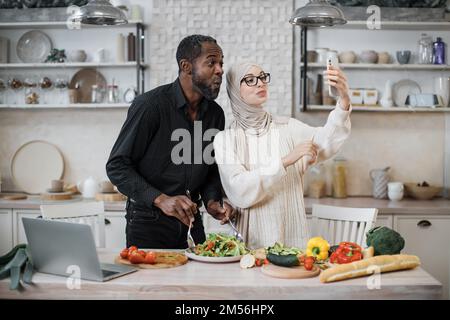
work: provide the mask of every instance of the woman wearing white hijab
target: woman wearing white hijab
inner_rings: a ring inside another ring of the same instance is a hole
[[[252,248],[271,246],[277,241],[286,245],[304,248],[310,236],[306,219],[303,195],[303,176],[308,166],[314,163],[328,159],[337,153],[350,133],[351,126],[350,119],[351,108],[349,99],[347,81],[341,70],[327,70],[328,83],[338,89],[339,98],[336,107],[330,114],[324,127],[312,127],[293,118],[285,118],[273,116],[262,107],[267,100],[270,74],[264,72],[261,67],[254,63],[241,63],[233,66],[227,73],[227,92],[230,100],[234,121],[229,129],[218,133],[214,140],[214,150],[224,190],[229,200],[238,209],[237,222],[238,228],[243,235],[248,246]]]

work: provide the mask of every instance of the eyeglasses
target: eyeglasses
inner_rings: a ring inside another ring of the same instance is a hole
[[[241,80],[241,84],[244,80],[248,86],[255,86],[258,84],[258,80],[261,80],[262,83],[266,84],[270,82],[270,73],[266,73],[262,72],[259,76],[249,75],[245,77]]]

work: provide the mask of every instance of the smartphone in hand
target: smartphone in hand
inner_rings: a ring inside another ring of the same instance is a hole
[[[327,70],[330,70],[330,66],[331,66],[335,69],[339,68],[338,64],[338,60],[336,56],[328,56],[327,61]],[[332,97],[336,97],[338,96],[338,92],[337,88],[333,87],[334,86],[329,85],[329,95]]]

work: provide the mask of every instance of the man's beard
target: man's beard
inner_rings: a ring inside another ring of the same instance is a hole
[[[217,98],[218,95],[220,90],[220,86],[215,89],[208,85],[205,80],[200,79],[197,74],[196,69],[193,69],[192,74],[192,82],[194,86],[195,87],[201,92],[203,96],[209,100],[213,100]]]

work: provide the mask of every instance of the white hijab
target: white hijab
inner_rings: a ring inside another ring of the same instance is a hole
[[[231,68],[226,75],[227,83],[226,87],[230,102],[232,111],[234,118],[232,125],[233,128],[242,128],[245,132],[259,136],[265,134],[269,129],[272,119],[272,115],[263,108],[251,106],[244,102],[240,93],[240,86],[242,80],[252,67],[256,67],[261,68],[258,64],[250,62],[235,63]]]

